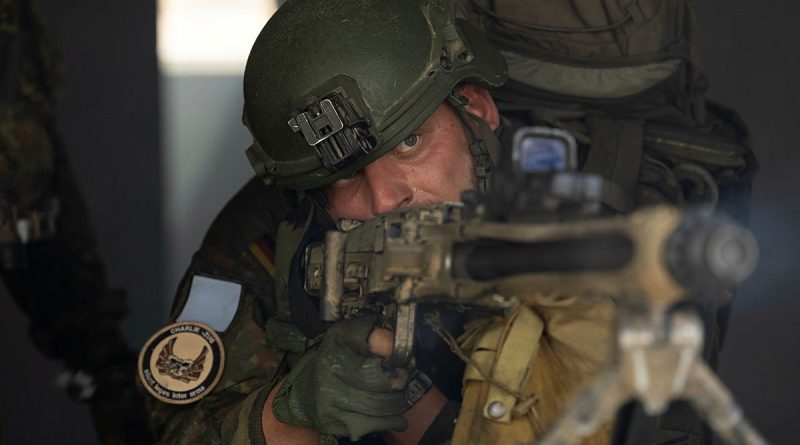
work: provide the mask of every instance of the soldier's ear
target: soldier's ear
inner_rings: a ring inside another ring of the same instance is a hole
[[[464,106],[464,110],[483,119],[493,131],[499,126],[500,119],[497,107],[491,95],[487,89],[473,83],[465,83],[458,86],[459,92],[468,99],[468,103]]]

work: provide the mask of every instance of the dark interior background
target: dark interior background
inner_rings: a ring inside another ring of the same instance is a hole
[[[735,303],[719,371],[754,425],[774,444],[799,443],[794,424],[800,416],[800,319],[800,204],[800,163],[797,115],[800,110],[800,29],[795,24],[800,7],[795,1],[706,0],[697,5],[701,25],[700,48],[711,83],[709,97],[735,107],[749,124],[761,168],[754,188],[752,226],[761,243],[761,261],[755,276],[744,286]],[[123,327],[133,346],[137,348],[164,319],[175,283],[165,277],[165,246],[171,242],[164,230],[159,84],[155,47],[155,2],[115,2],[96,0],[40,0],[53,39],[61,50],[67,94],[59,109],[60,126],[78,182],[86,199],[111,284],[128,290],[130,313]],[[0,409],[2,413],[2,444],[96,444],[86,408],[72,403],[53,383],[60,366],[43,358],[33,349],[25,331],[26,321],[4,292],[0,292]],[[203,89],[189,88],[200,103],[204,90],[213,90],[214,79],[206,79]],[[230,129],[239,127],[238,110],[228,115]],[[189,229],[201,234],[208,222],[206,217]],[[229,86],[232,79],[218,80]],[[244,147],[236,146],[238,156]]]
[[[732,0],[728,1],[698,1],[698,9],[701,26],[700,48],[711,83],[709,97],[728,104],[738,110],[750,127],[754,148],[760,164],[760,172],[756,178],[753,196],[752,227],[760,242],[761,261],[754,277],[744,285],[735,303],[730,322],[730,329],[721,355],[720,374],[744,408],[745,413],[773,444],[800,444],[793,425],[800,413],[800,326],[800,201],[797,196],[800,186],[800,156],[797,149],[800,132],[797,119],[800,102],[800,57],[796,46],[800,43],[800,28],[791,24],[790,19],[800,11],[798,3],[787,0],[760,2]]]

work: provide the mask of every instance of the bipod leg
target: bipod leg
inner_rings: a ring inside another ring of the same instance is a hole
[[[578,444],[583,439],[589,436],[599,429],[602,424],[613,417],[621,405],[630,399],[631,395],[622,379],[622,374],[617,366],[610,366],[586,389],[577,398],[547,431],[541,439],[536,441],[536,445],[563,445]]]
[[[732,395],[712,370],[702,361],[697,361],[691,371],[685,394],[686,399],[705,417],[712,428],[725,442],[734,445],[764,445],[768,443],[750,424],[744,417],[742,410],[735,401]]]

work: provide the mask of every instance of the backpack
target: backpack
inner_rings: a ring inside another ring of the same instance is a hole
[[[583,172],[598,173],[603,179],[602,205],[608,213],[627,213],[638,207],[659,203],[683,205],[708,205],[744,224],[748,219],[750,190],[757,167],[745,124],[732,109],[704,98],[708,83],[702,71],[695,45],[697,24],[692,0],[458,0],[463,17],[481,29],[505,56],[509,66],[509,82],[492,93],[499,109],[513,126],[544,125],[569,130],[579,143],[579,164]],[[613,443],[672,443],[710,443],[710,433],[698,416],[680,401],[658,419],[648,418],[633,403],[619,411]],[[707,332],[705,359],[714,366],[721,345],[730,308],[730,304],[701,308]]]
[[[581,146],[580,158],[583,171],[598,173],[604,178],[603,204],[613,211],[626,213],[639,206],[659,202],[681,204],[710,204],[742,221],[746,221],[750,187],[757,165],[748,143],[747,128],[733,110],[705,99],[707,81],[701,70],[695,48],[696,20],[692,1],[683,0],[459,0],[465,18],[482,29],[505,56],[509,64],[509,82],[493,94],[502,113],[518,124],[542,124],[566,129],[575,135]]]

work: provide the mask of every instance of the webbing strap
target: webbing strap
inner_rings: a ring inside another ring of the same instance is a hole
[[[288,287],[288,279],[290,274],[290,270],[295,253],[311,223],[313,216],[313,212],[309,212],[302,226],[297,227],[287,221],[281,222],[278,228],[276,243],[276,264],[275,264],[277,275],[275,282],[277,314],[281,319],[286,321],[291,320],[289,304]]]
[[[494,164],[490,155],[490,151],[495,150],[499,153],[499,141],[487,123],[483,119],[468,112],[461,106],[454,106],[458,116],[469,142],[469,148],[472,155],[473,159],[478,191],[485,191],[489,189],[492,173],[494,168]],[[478,128],[477,133],[469,123],[470,120],[476,124]]]
[[[623,120],[615,119],[605,116],[589,116],[586,121],[592,141],[584,169],[588,173],[596,173],[604,177],[603,203],[619,212],[626,213],[633,209],[634,197],[642,156],[643,120]]]
[[[603,177],[602,180],[602,187],[600,199],[601,202],[611,208],[623,213],[632,209],[634,204],[632,193],[628,192],[620,185],[607,178]]]

